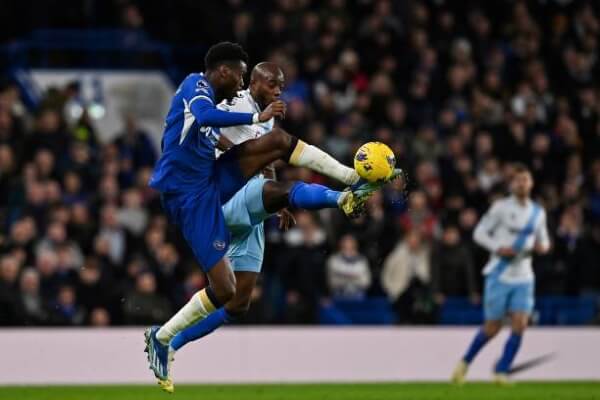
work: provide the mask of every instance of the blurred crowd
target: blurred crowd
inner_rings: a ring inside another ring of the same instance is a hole
[[[279,231],[275,217],[265,223],[267,247],[262,279],[255,292],[246,323],[316,323],[319,309],[336,301],[386,296],[402,323],[436,323],[439,309],[449,297],[467,297],[474,305],[481,302],[481,269],[488,255],[471,241],[474,227],[493,199],[506,194],[513,160],[529,165],[535,177],[534,198],[546,207],[553,248],[550,255],[534,259],[538,295],[600,295],[600,66],[599,62],[600,4],[586,1],[410,1],[282,0],[263,2],[232,0],[220,2],[175,2],[165,5],[174,19],[160,30],[155,2],[105,2],[121,10],[101,15],[121,15],[105,23],[140,29],[169,42],[234,40],[245,47],[254,63],[268,59],[281,64],[287,80],[283,96],[289,107],[283,128],[349,164],[356,148],[367,140],[379,140],[393,147],[399,165],[408,172],[408,196],[402,180],[389,185],[369,201],[366,216],[348,221],[336,209],[312,213],[296,210],[297,226],[286,232]],[[158,152],[132,115],[124,117],[123,132],[111,143],[99,142],[87,115],[67,124],[63,115],[72,87],[51,90],[38,110],[31,112],[22,107],[17,86],[7,82],[0,89],[0,323],[38,325],[74,325],[145,324],[162,321],[207,282],[178,233],[164,219],[157,196],[146,184]],[[278,166],[279,178],[334,184],[309,171]]]

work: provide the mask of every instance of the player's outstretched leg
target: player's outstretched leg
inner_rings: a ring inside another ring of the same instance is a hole
[[[310,184],[299,181],[288,183],[284,183],[269,181],[264,186],[264,195],[263,199],[265,208],[268,212],[273,213],[287,207],[310,210],[317,210],[327,208],[339,208],[349,217],[353,218],[359,215],[363,212],[365,202],[368,196],[361,197],[350,191],[336,191],[322,185],[316,184]]]
[[[365,199],[381,187],[385,182],[370,183],[359,177],[354,169],[344,165],[327,153],[315,146],[306,143],[280,128],[274,128],[271,132],[259,138],[247,141],[239,145],[237,151],[238,162],[243,175],[247,178],[252,177],[268,165],[279,159],[283,160],[294,166],[305,167],[350,186],[350,190],[358,196]],[[402,170],[396,169],[390,180],[395,179],[402,175]]]
[[[502,324],[501,320],[489,320],[479,329],[469,346],[465,354],[454,369],[452,376],[452,382],[459,385],[465,382],[467,372],[470,364],[483,347],[500,331]]]

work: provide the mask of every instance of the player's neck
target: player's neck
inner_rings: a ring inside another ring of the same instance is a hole
[[[221,102],[224,98],[225,97],[221,95],[221,91],[218,89],[220,85],[219,86],[220,81],[218,77],[214,71],[205,71],[204,74],[206,78],[214,92],[215,98],[217,104]]]
[[[265,106],[258,101],[258,95],[251,90],[249,89],[248,91],[250,95],[251,100],[256,104],[259,110],[264,110]]]
[[[514,197],[519,204],[523,206],[527,205],[527,204],[529,200],[529,196],[524,196],[514,195]]]

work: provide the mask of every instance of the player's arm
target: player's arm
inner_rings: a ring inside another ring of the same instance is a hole
[[[497,227],[501,222],[501,218],[502,212],[500,203],[495,202],[479,221],[473,233],[473,238],[476,243],[492,253],[496,253],[503,257],[513,257],[517,254],[510,248],[501,246],[493,235],[493,233]]]
[[[211,99],[208,96],[200,95],[191,99],[189,104],[190,110],[199,125],[203,126],[220,127],[224,127],[242,125],[250,125],[254,123],[264,122],[269,120],[274,117],[283,117],[285,110],[285,106],[277,102],[272,103],[263,111],[259,113],[250,113],[232,112],[220,110],[213,104]]]
[[[211,99],[206,96],[201,95],[193,98],[189,104],[190,110],[199,125],[203,126],[222,127],[253,124],[254,114],[250,113],[229,112],[220,110],[216,108]]]
[[[538,225],[535,233],[534,252],[539,255],[547,254],[550,250],[551,246],[549,235],[547,227],[547,223],[546,212],[542,210],[540,221]]]

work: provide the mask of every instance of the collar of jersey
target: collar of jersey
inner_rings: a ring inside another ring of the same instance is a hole
[[[245,89],[244,91],[248,93],[248,97],[250,100],[252,104],[258,112],[262,112],[262,110],[260,106],[254,99],[249,89]]]

